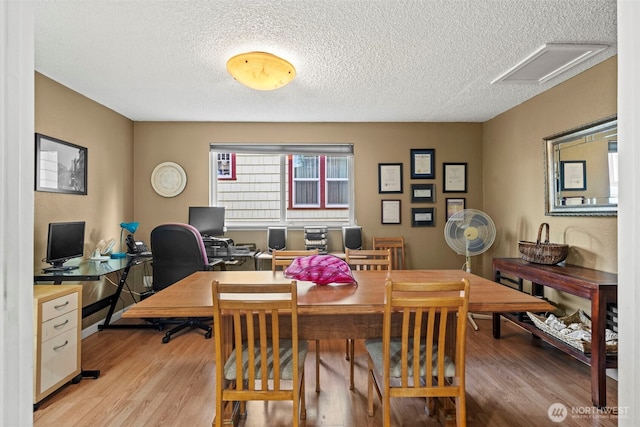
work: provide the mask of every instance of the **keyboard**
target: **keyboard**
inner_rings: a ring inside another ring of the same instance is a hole
[[[143,252],[131,253],[126,254],[131,257],[151,257],[152,255],[152,251],[141,251]]]

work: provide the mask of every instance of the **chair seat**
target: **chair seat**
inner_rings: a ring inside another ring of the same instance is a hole
[[[291,340],[280,340],[280,377],[284,380],[293,380],[293,349]],[[225,380],[235,380],[237,375],[236,368],[236,353],[234,350],[225,364],[224,369]],[[303,372],[303,368],[308,350],[308,341],[298,341],[298,350],[299,370]],[[243,344],[242,354],[243,364],[243,378],[248,378],[249,356],[248,347]],[[268,369],[267,378],[273,378],[273,352],[272,343],[268,341],[268,356],[267,367]],[[259,348],[259,343],[256,343],[255,360],[256,374],[255,372],[256,379],[261,379],[262,375],[261,362]]]
[[[390,339],[390,377],[393,378],[401,377],[401,371],[402,367],[401,360],[401,348],[402,344],[399,339]],[[384,372],[383,367],[383,343],[382,338],[366,339],[365,345],[378,372]],[[455,364],[449,357],[445,355],[445,377],[455,377]],[[413,346],[411,342],[408,351],[408,375],[410,378],[413,374]],[[432,376],[437,376],[437,347],[434,344],[432,358]],[[421,360],[425,360],[426,344],[421,344],[420,349],[420,356]],[[420,363],[420,376],[425,377],[425,363]]]

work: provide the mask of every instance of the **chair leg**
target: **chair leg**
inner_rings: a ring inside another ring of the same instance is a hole
[[[467,425],[466,418],[466,397],[465,392],[463,389],[459,397],[455,398],[456,412],[456,422],[457,426],[464,427]]]
[[[375,369],[371,360],[369,360],[368,365],[368,385],[367,404],[368,414],[371,418],[374,414],[373,393],[373,386],[374,388],[373,382],[375,381],[373,375],[373,369]]]
[[[355,347],[355,340],[351,339],[350,341],[349,339],[349,344],[350,366],[350,383],[349,388],[350,390],[354,390],[354,369]]]
[[[316,339],[315,343],[316,353],[316,387],[315,389],[316,393],[320,393],[320,341]]]
[[[305,420],[306,420],[306,403],[305,392],[305,388],[304,369],[301,373],[302,377],[300,389],[300,400],[301,404],[300,419]]]

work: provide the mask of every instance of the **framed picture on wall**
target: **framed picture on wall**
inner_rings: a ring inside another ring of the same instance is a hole
[[[410,149],[411,159],[411,179],[431,179],[435,178],[435,149]]]
[[[456,213],[465,209],[466,202],[465,198],[446,198],[446,220],[448,220]]]
[[[581,160],[579,161],[560,161],[560,173],[561,191],[584,191],[587,189],[586,182],[586,161]]]
[[[381,200],[381,224],[401,224],[401,200]]]
[[[412,208],[412,226],[414,227],[431,226],[435,226],[435,208]]]
[[[403,184],[402,177],[402,163],[378,163],[379,175],[378,173],[379,181],[379,193],[402,193],[402,188]]]
[[[35,190],[39,191],[83,195],[87,195],[87,148],[44,135],[35,133]]]
[[[443,192],[447,193],[452,192],[456,192],[467,193],[467,163],[443,163]]]
[[[411,184],[411,195],[413,203],[431,203],[435,202],[435,184]]]

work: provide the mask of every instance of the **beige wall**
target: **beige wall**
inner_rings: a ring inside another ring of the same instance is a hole
[[[495,257],[518,257],[517,240],[535,240],[539,223],[550,222],[551,241],[571,244],[568,262],[613,272],[617,269],[616,217],[549,217],[544,215],[543,143],[542,138],[616,113],[617,58],[614,57],[483,124],[473,123],[295,123],[133,122],[36,72],[35,127],[37,132],[88,147],[88,196],[35,192],[35,268],[40,268],[46,245],[46,227],[49,222],[82,219],[87,222],[85,256],[89,255],[101,238],[119,237],[121,221],[140,221],[136,238],[148,241],[151,230],[160,223],[174,221],[187,222],[188,205],[208,205],[208,145],[212,142],[268,142],[353,143],[355,148],[356,217],[363,230],[366,247],[370,246],[372,236],[405,236],[409,268],[461,268],[465,259],[448,248],[443,236],[446,197],[466,197],[466,207],[484,210],[494,219],[498,230],[496,242],[488,253],[473,260],[473,272],[491,277],[491,260]],[[185,190],[175,198],[160,197],[151,187],[150,177],[155,166],[164,161],[178,162],[185,170],[188,178]],[[434,180],[410,180],[410,148],[435,148],[436,176]],[[468,162],[468,193],[442,193],[442,162]],[[383,163],[403,163],[403,194],[378,195],[377,165]],[[380,225],[380,204],[382,199],[401,199],[401,225]],[[410,183],[435,183],[436,199],[435,204],[411,204]],[[411,227],[411,207],[436,207],[436,227]],[[266,231],[232,231],[227,234],[238,242],[254,242],[266,248]],[[85,302],[112,292],[100,284],[87,284]],[[341,237],[338,230],[330,232],[330,250],[341,250]],[[288,236],[292,247],[303,247],[302,231],[292,231]],[[584,302],[553,296],[562,303],[580,306]]]
[[[47,228],[50,222],[82,220],[86,222],[84,254],[87,258],[95,248],[99,240],[105,238],[115,238],[119,241],[120,231],[119,222],[133,220],[133,125],[132,121],[36,72],[35,77],[35,131],[87,148],[88,160],[87,195],[72,195],[36,191],[34,199],[34,270],[44,265],[41,260],[46,256]],[[113,287],[100,282],[95,283],[85,282],[83,297],[84,305],[113,293]],[[85,326],[92,323],[92,317],[84,321]]]
[[[141,223],[137,237],[147,239],[154,226],[164,222],[188,220],[188,206],[207,205],[209,198],[209,179],[208,148],[210,142],[267,142],[354,143],[355,158],[356,216],[358,224],[362,226],[366,246],[370,248],[372,236],[405,236],[409,268],[461,268],[465,259],[451,251],[444,241],[445,207],[445,196],[442,192],[442,162],[468,162],[468,193],[447,193],[447,197],[466,197],[467,207],[482,209],[482,144],[481,125],[476,123],[172,123],[136,122],[134,126],[135,190],[135,219]],[[151,173],[158,164],[166,161],[172,161],[181,165],[187,173],[187,186],[181,194],[173,198],[164,198],[153,191],[150,180]],[[432,180],[410,180],[410,148],[435,148],[436,178]],[[378,163],[403,163],[403,193],[382,195],[378,193]],[[411,183],[435,183],[437,201],[433,204],[411,204]],[[381,225],[381,199],[401,199],[401,225]],[[436,227],[411,228],[411,207],[436,207]],[[266,230],[249,232],[231,231],[226,234],[238,242],[256,242],[263,250],[266,246]],[[340,231],[330,231],[329,250],[340,251],[342,245]],[[289,231],[289,247],[303,248],[302,231]]]
[[[484,168],[484,208],[498,225],[498,236],[494,245],[484,260],[486,273],[491,271],[491,259],[495,257],[519,257],[517,240],[536,240],[539,225],[544,222],[550,223],[550,242],[570,244],[570,252],[566,262],[610,272],[617,272],[617,217],[575,217],[545,216],[544,189],[544,151],[543,138],[617,113],[617,56],[606,61],[483,124]],[[564,304],[584,306],[584,301],[565,301],[565,297],[552,295]]]

